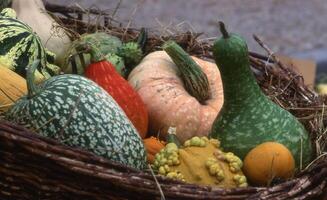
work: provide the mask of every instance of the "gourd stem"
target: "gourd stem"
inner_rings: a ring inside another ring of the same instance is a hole
[[[137,41],[137,43],[142,50],[143,53],[145,50],[146,45],[148,37],[147,30],[145,28],[141,28]]]
[[[167,143],[175,143],[178,148],[182,146],[178,138],[177,137],[176,133],[169,133],[167,136],[167,140],[166,138]]]
[[[90,43],[91,42],[85,42],[87,43],[80,44],[75,47],[78,52],[89,53],[91,57],[91,61],[92,63],[101,61],[106,60],[104,55],[101,53],[100,49],[98,49],[95,45]]]
[[[34,97],[37,94],[38,90],[38,89],[34,81],[35,79],[35,72],[37,68],[37,67],[40,63],[40,60],[36,60],[29,66],[28,67],[26,77],[26,81],[27,85],[28,93],[27,95],[29,99]]]
[[[164,51],[168,54],[178,68],[179,69],[181,78],[185,86],[186,91],[192,96],[196,98],[200,103],[204,103],[210,96],[209,86],[209,82],[206,75],[195,61],[176,43],[173,41],[167,41],[163,46]]]
[[[222,33],[224,39],[225,38],[226,39],[230,37],[229,34],[226,29],[225,24],[221,21],[217,22],[219,23],[220,32]]]

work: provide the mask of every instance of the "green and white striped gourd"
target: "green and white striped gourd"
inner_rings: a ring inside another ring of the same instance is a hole
[[[260,144],[269,141],[278,142],[286,146],[292,153],[298,167],[301,163],[306,164],[311,160],[313,152],[310,140],[308,133],[300,122],[290,113],[283,109],[273,102],[263,93],[256,80],[250,68],[247,44],[243,38],[235,34],[229,34],[221,21],[220,26],[223,37],[215,42],[213,46],[213,55],[221,74],[224,92],[224,103],[222,109],[213,124],[211,137],[219,139],[225,151],[231,151],[243,159],[250,150]]]
[[[36,59],[40,59],[40,63],[36,71],[36,82],[39,82],[52,76],[59,73],[61,69],[57,66],[50,63],[54,61],[55,55],[45,49],[40,40],[40,39],[33,31],[29,26],[15,18],[15,11],[9,8],[6,8],[1,12],[0,17],[0,61],[3,65],[8,67],[12,70],[24,77],[26,77],[26,71],[25,67],[30,65]]]
[[[125,165],[139,169],[144,169],[146,162],[146,155],[143,143],[135,128],[129,120],[122,110],[111,96],[94,82],[88,79],[78,75],[60,75],[52,77],[39,85],[34,84],[34,71],[38,63],[34,62],[27,72],[27,79],[28,95],[23,97],[15,103],[13,107],[7,112],[5,117],[9,120],[26,126],[44,136],[53,138],[69,146],[76,147],[80,147],[96,154],[121,163]]]

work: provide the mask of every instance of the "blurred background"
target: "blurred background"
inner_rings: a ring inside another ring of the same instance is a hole
[[[244,36],[248,43],[250,50],[262,53],[265,53],[253,39],[252,34],[256,34],[261,37],[268,46],[275,52],[298,58],[313,59],[317,64],[317,75],[318,79],[327,73],[327,0],[246,0],[150,0],[54,0],[50,2],[69,5],[73,5],[77,4],[84,8],[97,8],[109,12],[116,13],[115,18],[127,25],[131,27],[146,27],[157,31],[162,34],[177,30],[180,31],[191,30],[194,32],[203,32],[201,39],[207,39],[212,40],[220,36],[216,25],[218,20],[223,20],[229,29]]]

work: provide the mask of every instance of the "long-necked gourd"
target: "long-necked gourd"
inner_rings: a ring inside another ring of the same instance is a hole
[[[271,101],[261,90],[250,68],[247,44],[243,38],[235,34],[229,34],[226,30],[223,23],[220,23],[220,27],[223,37],[215,42],[213,46],[213,55],[221,74],[224,92],[224,103],[221,111],[213,124],[211,133],[211,137],[219,139],[222,143],[222,147],[227,151],[231,151],[242,158],[253,148],[259,144],[269,141],[275,141],[284,145],[291,151],[298,167],[302,163],[308,163],[312,155],[312,149],[310,139],[308,133],[300,122],[290,113]]]
[[[47,137],[53,138],[69,146],[78,147],[88,150],[96,154],[135,168],[142,169],[146,163],[146,155],[143,143],[135,128],[125,115],[123,111],[111,96],[94,82],[88,79],[78,75],[61,75],[50,78],[39,85],[35,85],[34,80],[34,72],[38,63],[35,61],[28,71],[27,78],[27,82],[28,94],[17,101],[13,107],[7,112],[5,117],[13,122],[23,124],[40,134]]]
[[[16,18],[16,14],[14,10],[10,8],[5,8],[0,14],[0,63],[24,77],[26,76],[26,66],[29,66],[35,59],[39,59],[40,61],[39,65],[36,71],[36,82],[39,82],[52,76],[60,72],[60,68],[53,64],[55,55],[44,48],[38,35],[27,25],[21,21]]]

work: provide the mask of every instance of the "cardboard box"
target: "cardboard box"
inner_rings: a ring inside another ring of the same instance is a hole
[[[316,72],[316,65],[315,61],[307,59],[301,59],[293,58],[283,55],[277,55],[281,62],[283,62],[285,65],[293,67],[293,69],[301,75],[302,75],[304,79],[304,83],[311,88],[313,88],[315,84]]]

